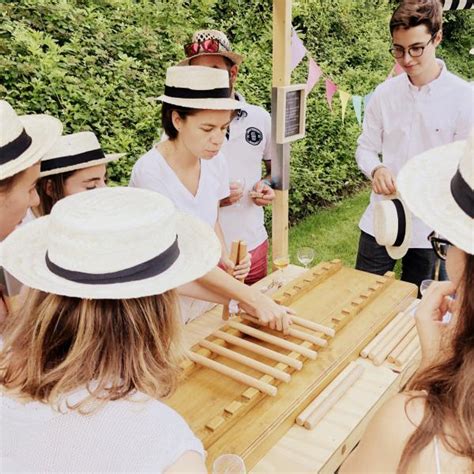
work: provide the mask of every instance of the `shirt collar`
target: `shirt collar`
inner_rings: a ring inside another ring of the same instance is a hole
[[[442,86],[445,81],[447,77],[447,69],[445,64],[442,60],[437,58],[436,61],[441,67],[441,71],[437,78],[436,78],[427,84],[418,89],[418,87],[413,85],[409,79],[407,74],[405,74],[405,79],[409,89],[412,91],[425,90],[429,93],[433,92],[433,91]]]

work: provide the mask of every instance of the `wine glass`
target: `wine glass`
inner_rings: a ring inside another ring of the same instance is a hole
[[[287,255],[277,255],[273,260],[273,264],[275,268],[279,271],[274,279],[274,284],[278,287],[282,286],[285,281],[284,274],[284,270],[289,264],[289,256]]]
[[[297,258],[299,262],[303,265],[305,269],[307,269],[310,263],[314,260],[315,254],[315,250],[309,247],[302,247],[297,249]]]
[[[246,183],[244,178],[231,178],[229,182],[229,185],[238,185],[239,188],[243,195],[245,189],[245,185]],[[241,202],[241,197],[238,201],[233,204],[236,207],[241,207],[242,203]]]
[[[435,281],[431,279],[426,279],[422,281],[420,285],[420,292],[422,297],[430,285]]]
[[[246,474],[246,469],[245,464],[242,458],[235,454],[223,454],[218,457],[214,462],[212,472],[214,474]]]

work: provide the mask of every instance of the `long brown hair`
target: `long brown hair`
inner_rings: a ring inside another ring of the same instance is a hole
[[[4,389],[21,398],[40,401],[60,409],[68,394],[82,388],[88,387],[89,396],[69,408],[85,412],[94,410],[102,403],[123,398],[137,391],[142,392],[153,398],[160,398],[168,395],[176,388],[181,350],[181,327],[175,291],[171,290],[161,295],[133,299],[115,300],[91,300],[67,297],[44,293],[37,290],[31,290],[26,303],[20,310],[9,317],[4,334],[4,345],[0,357],[0,383]]]
[[[423,398],[425,406],[424,415],[422,421],[406,443],[398,469],[399,473],[405,473],[416,456],[436,437],[455,455],[474,460],[474,255],[466,254],[464,273],[460,285],[460,306],[456,324],[453,329],[452,338],[447,342],[446,353],[444,359],[416,375],[408,385],[408,389],[424,393],[411,396],[406,402],[405,411],[409,403],[418,398]]]
[[[36,187],[40,200],[39,206],[34,209],[35,215],[40,216],[49,215],[54,204],[65,197],[64,189],[66,181],[75,171],[66,172],[43,177],[38,180]]]

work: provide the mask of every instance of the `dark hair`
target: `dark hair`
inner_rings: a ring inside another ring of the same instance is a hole
[[[174,111],[184,120],[189,116],[195,115],[200,109],[195,109],[184,107],[179,106],[163,102],[162,107],[162,126],[166,134],[170,140],[176,139],[178,135],[178,131],[176,129],[173,124],[172,117],[172,112]]]
[[[423,394],[411,396],[407,401],[406,405],[415,399],[420,398],[424,399],[425,405],[424,415],[422,421],[406,443],[397,472],[404,473],[408,471],[411,461],[432,441],[435,436],[454,454],[474,461],[474,406],[473,402],[474,382],[474,255],[465,254],[465,268],[460,285],[461,291],[461,298],[459,311],[451,338],[444,352],[448,355],[445,359],[418,373],[408,384],[407,390],[422,391]]]
[[[393,32],[398,28],[408,29],[424,24],[432,36],[442,29],[442,3],[438,0],[403,0],[393,13],[390,22],[390,32],[393,36]]]
[[[38,180],[36,187],[40,200],[39,206],[35,209],[35,213],[40,216],[49,215],[54,204],[61,199],[65,197],[64,190],[66,180],[72,175],[74,174],[75,170],[73,171],[69,171],[53,175],[43,177]],[[49,187],[49,193],[48,190],[48,185]]]

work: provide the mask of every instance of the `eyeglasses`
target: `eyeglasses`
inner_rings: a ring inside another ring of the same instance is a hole
[[[429,240],[437,257],[445,261],[447,256],[448,250],[453,244],[447,240],[442,238],[438,237],[436,233],[432,232],[428,237],[428,241]]]
[[[213,38],[209,38],[211,39],[206,39],[201,41],[193,42],[184,45],[184,49],[186,57],[190,57],[196,55],[200,52],[211,53],[217,53],[221,46],[227,51],[229,51],[227,47],[217,39]]]
[[[436,35],[435,33],[425,45],[415,46],[408,48],[408,53],[410,57],[418,57],[422,56],[426,47],[432,42]],[[405,48],[397,46],[393,46],[389,51],[394,58],[399,59],[403,58],[405,54]]]

